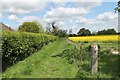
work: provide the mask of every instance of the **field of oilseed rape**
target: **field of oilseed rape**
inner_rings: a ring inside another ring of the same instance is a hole
[[[98,41],[120,41],[119,39],[120,35],[100,35],[98,36],[83,36],[73,37],[69,37],[69,40],[76,42],[80,42],[78,41],[82,42],[87,41],[87,42]]]

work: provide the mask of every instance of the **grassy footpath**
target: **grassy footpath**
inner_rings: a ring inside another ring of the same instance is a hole
[[[56,57],[52,57],[50,56],[55,55],[62,52],[64,49],[72,47],[72,45],[67,45],[70,43],[66,43],[66,40],[65,39],[61,39],[61,40],[56,41],[52,43],[50,43],[50,44],[43,47],[42,50],[41,50],[25,59],[24,61],[21,61],[11,67],[4,72],[2,76],[6,78],[57,78],[55,77],[60,78],[68,78],[68,77],[70,78],[75,77],[78,70],[77,66],[72,64],[66,63],[66,60],[64,58]]]
[[[8,69],[4,72],[2,76],[6,78],[76,78],[74,77],[83,78],[120,78],[120,73],[119,75],[120,69],[120,55],[114,55],[109,51],[112,49],[120,50],[118,48],[118,42],[100,42],[98,43],[100,47],[98,58],[98,63],[99,61],[98,68],[98,73],[92,75],[90,69],[90,58],[91,56],[89,51],[88,48],[91,43],[73,43],[67,40],[63,39],[60,39],[56,41],[45,46],[39,51],[38,52],[33,54],[24,60],[19,62]],[[72,59],[73,60],[77,59],[74,56],[76,55],[78,51],[76,52],[73,50],[75,50],[74,46],[76,46],[78,50],[80,50],[80,54],[82,54],[83,58],[82,56],[82,63],[80,63],[81,67],[78,68],[79,63],[77,63],[78,60],[73,63],[71,63],[73,64],[66,62]],[[63,53],[61,57],[59,56],[60,57],[57,56]],[[80,48],[80,46],[82,46],[81,51]],[[73,52],[71,55],[72,50]],[[81,52],[82,50],[82,53]],[[55,57],[56,56],[58,57]]]

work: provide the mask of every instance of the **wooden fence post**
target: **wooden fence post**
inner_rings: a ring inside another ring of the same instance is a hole
[[[94,42],[91,46],[91,72],[92,74],[97,73],[98,69],[98,47],[97,43]]]

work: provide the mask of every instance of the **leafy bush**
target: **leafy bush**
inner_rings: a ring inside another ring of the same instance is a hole
[[[51,35],[43,34],[27,33],[11,32],[5,32],[3,31],[1,40],[2,42],[2,56],[3,66],[3,70],[4,70],[8,67],[16,63],[16,62],[24,59],[35,52],[41,49],[43,46],[44,45],[48,44],[50,42],[55,41],[57,37]]]
[[[41,24],[35,21],[33,22],[25,22],[21,25],[19,26],[18,30],[22,32],[29,32],[38,33],[42,33],[43,31]]]
[[[63,52],[56,55],[51,56],[54,57],[58,57],[65,58],[67,62],[71,64],[75,62],[81,62],[86,60],[86,58],[87,60],[89,56],[89,52],[85,51],[87,52],[83,51],[87,49],[85,47],[85,49],[82,47],[81,46],[79,50],[78,48],[74,46],[71,48],[65,49]],[[79,67],[79,64],[78,65]]]

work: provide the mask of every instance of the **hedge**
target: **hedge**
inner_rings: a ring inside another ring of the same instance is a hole
[[[52,42],[56,40],[58,38],[52,35],[44,34],[33,33],[19,32],[10,32],[2,31],[1,44],[2,44],[1,48],[2,46],[2,67],[3,71],[7,68],[19,61],[24,59],[35,52],[41,49],[42,47],[50,42]]]

